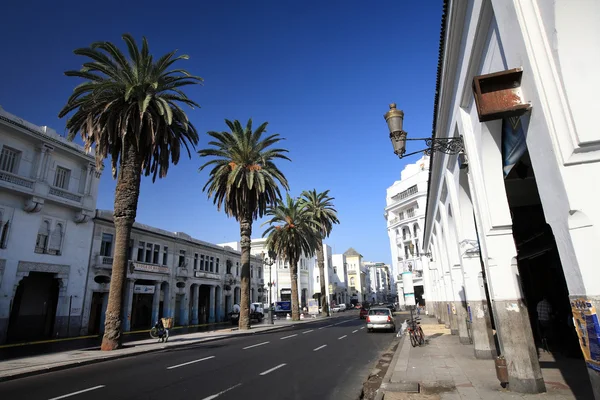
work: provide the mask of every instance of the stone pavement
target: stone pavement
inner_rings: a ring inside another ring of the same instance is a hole
[[[91,349],[75,350],[43,355],[0,361],[0,382],[13,379],[79,366],[137,355],[143,353],[159,351],[170,348],[185,346],[237,336],[249,335],[286,328],[291,325],[309,323],[324,320],[319,316],[318,318],[309,318],[299,321],[294,321],[283,319],[276,320],[274,325],[262,324],[253,325],[250,331],[241,331],[233,327],[205,332],[198,332],[180,335],[172,335],[167,343],[160,343],[155,339],[150,338],[126,343],[123,348],[110,352],[103,352],[98,349]],[[342,313],[329,318],[342,317],[349,314]]]
[[[493,360],[479,360],[474,358],[472,346],[460,344],[458,337],[450,335],[450,330],[441,325],[433,318],[423,317],[421,325],[428,341],[424,346],[412,348],[408,336],[404,338],[398,348],[378,394],[378,399],[391,400],[444,400],[473,399],[498,400],[509,399],[538,399],[559,400],[592,398],[585,391],[574,394],[549,354],[541,353],[540,363],[548,392],[534,395],[514,393],[502,388],[497,379]],[[420,383],[420,393],[407,393],[415,383]],[[584,367],[582,383],[590,385]],[[583,365],[582,360],[563,360],[574,363]],[[571,382],[571,386],[580,386],[575,383]]]

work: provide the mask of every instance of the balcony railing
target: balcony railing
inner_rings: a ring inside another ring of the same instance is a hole
[[[0,171],[0,181],[8,182],[9,183],[24,187],[24,188],[33,189],[34,181],[30,179],[19,176],[5,171]]]
[[[401,200],[410,196],[417,193],[418,189],[417,185],[414,185],[392,197],[393,200]]]
[[[49,194],[55,196],[63,198],[71,201],[80,203],[82,200],[82,196],[67,191],[60,188],[54,187],[50,187],[49,192]]]
[[[104,267],[109,266],[107,267],[112,267],[113,261],[113,257],[98,255],[96,258],[96,266],[100,267]]]

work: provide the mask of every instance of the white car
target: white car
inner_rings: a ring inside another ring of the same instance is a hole
[[[335,313],[336,312],[340,312],[341,308],[340,310],[340,305],[336,305],[332,307],[331,310],[331,311]]]
[[[369,309],[366,320],[368,333],[378,329],[383,329],[388,330],[392,332],[396,331],[396,327],[394,317],[392,312],[389,308],[385,307],[381,307],[373,308],[373,307]]]

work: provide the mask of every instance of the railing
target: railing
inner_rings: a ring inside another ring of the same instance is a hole
[[[63,198],[72,201],[77,202],[81,202],[82,200],[82,196],[74,194],[65,190],[55,187],[50,187],[49,194],[55,196]]]
[[[26,178],[21,177],[17,175],[4,171],[0,171],[0,181],[3,181],[20,186],[30,189],[32,189],[34,184],[34,181]]]
[[[417,193],[418,189],[417,185],[414,185],[392,197],[393,200],[401,200],[410,196]]]
[[[96,265],[99,266],[112,266],[113,262],[113,257],[108,256],[98,255],[96,258]]]
[[[401,220],[397,217],[395,218],[394,218],[389,221],[389,225],[392,225],[400,221]]]

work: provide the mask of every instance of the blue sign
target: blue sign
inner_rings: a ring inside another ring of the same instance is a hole
[[[291,301],[282,301],[278,302],[275,302],[275,311],[278,312],[291,312]]]

